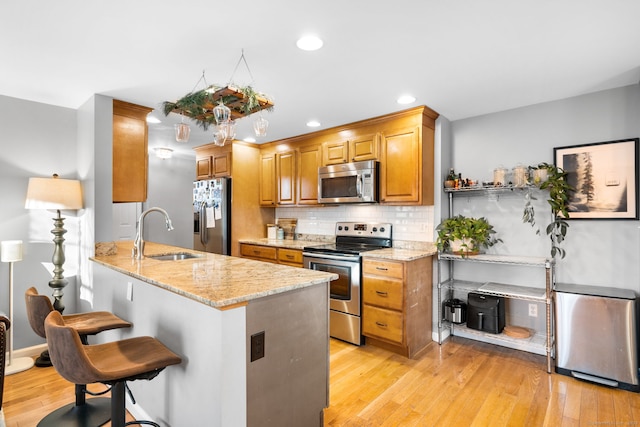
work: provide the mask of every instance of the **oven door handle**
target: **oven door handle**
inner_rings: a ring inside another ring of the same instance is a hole
[[[313,253],[303,252],[303,257],[313,258],[313,261],[319,261],[327,259],[332,260],[347,261],[356,262],[360,259],[360,255],[332,255]]]

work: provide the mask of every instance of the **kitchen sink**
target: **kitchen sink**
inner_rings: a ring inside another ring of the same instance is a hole
[[[200,258],[201,255],[191,253],[183,252],[179,252],[181,253],[176,253],[156,255],[148,255],[144,257],[157,260],[168,261],[176,261],[195,258]]]

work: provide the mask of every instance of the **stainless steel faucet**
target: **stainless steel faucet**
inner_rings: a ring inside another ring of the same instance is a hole
[[[153,207],[148,209],[141,213],[137,222],[137,229],[136,236],[134,242],[134,246],[132,250],[132,257],[139,260],[143,258],[144,247],[145,243],[143,238],[144,218],[151,212],[157,211],[164,215],[167,229],[169,231],[173,230],[172,222],[168,214],[164,209],[157,207]]]

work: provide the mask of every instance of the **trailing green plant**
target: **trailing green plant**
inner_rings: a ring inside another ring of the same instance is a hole
[[[273,110],[273,104],[263,109],[259,100],[269,99],[267,96],[254,90],[250,85],[242,87],[230,85],[240,91],[244,97],[244,102],[236,106],[239,97],[234,95],[216,96],[215,92],[224,88],[214,85],[212,85],[207,88],[196,92],[191,92],[174,102],[167,101],[163,102],[162,107],[163,113],[167,116],[172,112],[176,111],[192,119],[201,127],[206,131],[210,125],[215,124],[215,119],[211,111],[212,106],[222,103],[231,108],[241,115],[246,116],[264,109],[268,111]]]
[[[546,232],[551,241],[551,257],[558,255],[563,259],[566,254],[566,250],[559,246],[565,241],[569,225],[567,221],[565,220],[569,218],[568,206],[569,208],[569,197],[575,190],[566,180],[567,173],[563,169],[551,164],[543,162],[535,166],[529,166],[530,171],[542,169],[546,170],[548,179],[533,183],[541,189],[549,191],[549,196],[547,200],[550,205],[553,219],[551,223],[546,227]],[[535,213],[531,201],[536,199],[529,193],[525,197],[525,205],[523,215],[523,222],[529,223],[533,227],[535,227]],[[538,228],[535,234],[539,234],[540,230]]]
[[[472,218],[461,215],[457,215],[443,220],[436,228],[438,236],[435,244],[440,252],[450,250],[451,242],[455,240],[469,241],[461,246],[465,247],[465,252],[482,248],[487,248],[503,241],[494,236],[495,232],[494,228],[484,217],[478,218]]]

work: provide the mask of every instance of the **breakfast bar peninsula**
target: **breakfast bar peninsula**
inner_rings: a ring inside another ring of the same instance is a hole
[[[183,358],[182,364],[168,368],[152,381],[136,381],[129,384],[137,403],[128,402],[127,407],[136,418],[151,418],[165,426],[258,426],[291,425],[322,426],[323,409],[328,406],[329,335],[328,282],[338,277],[334,274],[202,252],[147,242],[142,260],[131,257],[132,241],[120,241],[109,255],[93,256],[91,286],[81,290],[81,299],[92,300],[94,310],[108,310],[133,323],[132,329],[94,338],[105,341],[144,335],[154,336]]]

